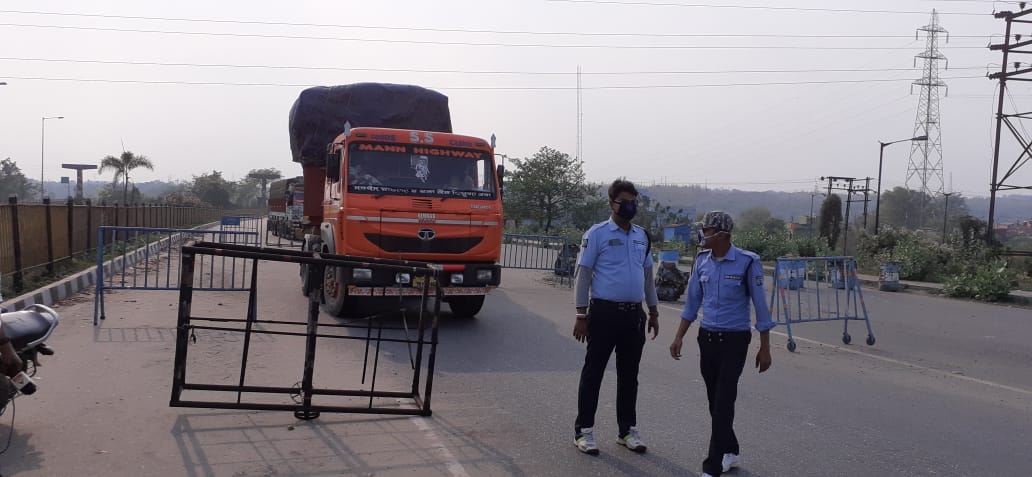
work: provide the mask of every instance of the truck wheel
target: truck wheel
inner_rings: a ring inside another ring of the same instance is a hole
[[[485,297],[484,295],[477,295],[473,296],[456,296],[448,299],[448,303],[453,315],[463,318],[470,318],[475,316],[481,309],[483,305]]]
[[[323,284],[323,299],[322,310],[334,317],[338,317],[343,315],[344,311],[350,307],[349,298],[345,292],[345,282],[343,279],[343,269],[339,267],[326,267],[326,271]]]

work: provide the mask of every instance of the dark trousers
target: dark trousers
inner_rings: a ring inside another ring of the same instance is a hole
[[[593,428],[599,397],[600,387],[609,358],[615,348],[617,376],[617,418],[620,436],[626,434],[631,426],[636,426],[636,405],[639,365],[645,341],[646,315],[640,306],[635,309],[621,309],[612,303],[600,303],[596,300],[592,302],[589,312],[590,320],[588,326],[587,352],[581,374],[578,395],[578,413],[575,423],[575,432],[579,435],[582,428]]]
[[[701,354],[700,363],[701,372],[706,386],[711,420],[711,435],[707,456],[703,463],[703,471],[716,477],[722,474],[722,458],[725,453],[739,454],[739,444],[733,428],[738,382],[744,367],[751,338],[751,331],[726,331],[720,332],[700,329],[698,340]]]

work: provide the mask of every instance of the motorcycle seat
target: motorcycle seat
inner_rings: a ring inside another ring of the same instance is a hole
[[[15,349],[22,349],[36,345],[46,340],[58,323],[58,314],[50,308],[43,305],[31,305],[21,311],[0,314],[0,322],[5,336],[10,338]]]

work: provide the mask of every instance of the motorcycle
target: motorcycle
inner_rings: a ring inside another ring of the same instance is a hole
[[[31,305],[20,311],[0,313],[0,327],[22,362],[21,370],[14,377],[0,376],[0,416],[4,413],[9,402],[20,395],[30,395],[36,391],[36,384],[33,379],[40,365],[39,355],[49,356],[54,354],[54,350],[45,343],[59,323],[59,317],[56,311],[45,305]]]

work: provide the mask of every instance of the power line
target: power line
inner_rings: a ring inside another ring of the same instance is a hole
[[[53,58],[11,57],[0,57],[0,61],[13,61],[86,64],[179,67],[222,68],[294,70],[335,71],[404,72],[408,73],[502,75],[576,75],[576,72],[553,71],[478,70],[445,69],[389,68],[319,66],[251,64],[207,63],[173,62]],[[582,72],[585,75],[603,76],[634,75],[685,75],[708,74],[783,74],[806,73],[845,73],[868,72],[914,72],[916,68],[878,68],[872,69],[850,68],[840,69],[804,69],[702,70],[625,71]],[[953,70],[975,70],[988,68],[984,66],[954,67]]]
[[[910,38],[910,35],[835,34],[762,34],[750,33],[746,34],[724,33],[705,34],[699,33],[659,33],[637,32],[580,32],[558,31],[510,30],[447,28],[387,26],[380,25],[336,24],[250,20],[217,19],[174,17],[161,17],[60,12],[27,11],[23,10],[0,10],[0,13],[83,18],[124,19],[135,20],[244,25],[279,26],[377,30],[446,33],[460,33],[559,36],[679,38],[842,38],[868,39],[877,38]],[[953,35],[952,38],[988,38],[990,35]]]
[[[873,10],[817,7],[794,7],[759,5],[746,5],[699,3],[687,3],[643,1],[591,0],[547,0],[545,1],[580,4],[595,4],[629,6],[651,6],[697,8],[711,8],[788,11],[807,12],[892,14],[916,14],[927,15],[926,11],[883,10],[877,9]],[[986,13],[964,12],[939,12],[945,15],[978,16],[990,16]]]
[[[913,81],[907,78],[897,78],[895,79],[871,79],[812,81],[733,83],[690,84],[674,85],[614,85],[581,87],[585,90],[625,90],[648,89],[675,89],[766,86],[841,84]],[[66,78],[23,76],[4,76],[1,78],[35,81],[89,82],[102,83],[190,85],[245,86],[307,87],[318,86],[314,84],[290,83],[242,82],[199,81],[154,80],[109,79],[105,78]],[[436,89],[453,90],[502,90],[525,91],[555,91],[576,90],[576,86],[432,86]],[[984,79],[984,76],[960,76],[946,79]]]
[[[599,49],[645,49],[668,50],[757,50],[779,49],[800,50],[905,50],[913,48],[903,47],[862,46],[858,47],[840,46],[759,45],[637,45],[615,44],[563,44],[484,42],[366,38],[355,38],[324,36],[283,35],[242,33],[139,29],[50,25],[11,23],[0,23],[0,26],[32,28],[114,32],[121,33],[138,33],[253,38],[316,40],[430,45],[471,46],[552,48]],[[984,49],[984,46],[956,46],[951,49]]]

